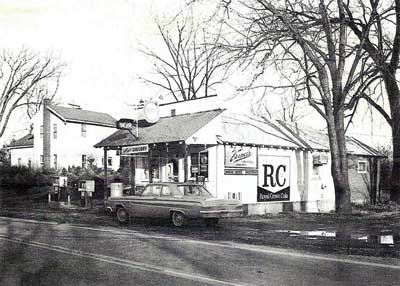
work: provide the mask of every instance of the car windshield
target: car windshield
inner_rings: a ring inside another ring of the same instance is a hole
[[[212,196],[203,186],[195,185],[178,185],[177,188],[180,193],[185,195],[186,196]]]

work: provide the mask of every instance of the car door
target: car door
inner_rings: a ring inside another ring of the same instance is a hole
[[[167,218],[170,216],[170,212],[173,205],[173,196],[172,198],[173,193],[171,187],[167,185],[162,186],[161,195],[159,202],[160,202],[160,206],[159,213],[160,217],[164,217]]]
[[[162,186],[158,185],[147,185],[141,196],[138,196],[136,200],[132,203],[134,204],[132,207],[134,214],[134,216],[145,217],[156,217],[158,212],[157,207],[157,203],[159,199],[161,192],[161,190]]]

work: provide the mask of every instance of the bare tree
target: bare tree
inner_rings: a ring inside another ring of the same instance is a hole
[[[353,100],[352,104],[356,106],[360,99],[365,100],[377,110],[380,112],[392,129],[393,161],[392,176],[391,199],[400,203],[400,89],[399,84],[396,78],[396,74],[399,67],[400,51],[400,0],[389,1],[381,0],[370,0],[368,1],[348,1],[344,7],[346,12],[347,22],[348,26],[358,38],[362,44],[363,49],[366,51],[378,71],[374,78],[374,82],[383,82],[390,107],[390,112],[386,112],[385,108],[377,102],[375,97],[365,93],[361,93]]]
[[[59,80],[62,66],[54,63],[54,61],[50,56],[42,57],[38,54],[31,52],[26,49],[23,49],[17,53],[13,53],[4,51],[0,59],[0,137],[3,135],[9,122],[11,116],[17,109],[25,107],[28,116],[31,117],[36,113],[44,97],[53,97],[58,87]],[[50,86],[52,86],[52,91],[50,94]]]
[[[158,23],[158,30],[163,42],[166,53],[164,54],[149,48],[140,50],[153,61],[155,74],[155,79],[141,78],[147,83],[161,88],[177,102],[190,100],[202,97],[209,97],[215,91],[215,87],[226,79],[227,75],[227,69],[222,68],[227,64],[223,59],[222,51],[215,45],[210,43],[215,41],[204,31],[190,23],[183,22],[182,24],[177,21],[175,29],[170,26],[162,26]]]
[[[345,4],[343,0],[328,1],[320,0],[282,0],[278,1],[266,0],[251,0],[247,1],[235,0],[226,1],[221,0],[221,5],[224,9],[225,24],[232,30],[236,32],[236,37],[234,41],[226,39],[218,45],[230,51],[233,56],[233,60],[238,62],[246,68],[251,66],[256,68],[255,74],[249,86],[253,86],[257,81],[265,79],[265,70],[271,66],[279,67],[277,71],[284,75],[287,83],[269,87],[276,89],[295,89],[297,100],[305,100],[323,119],[326,123],[329,139],[331,158],[331,171],[334,183],[336,211],[340,213],[351,212],[345,130],[345,124],[348,113],[355,106],[350,103],[354,97],[365,92],[378,72],[375,66],[370,63],[362,47],[364,38],[354,38],[348,29],[347,22]]]

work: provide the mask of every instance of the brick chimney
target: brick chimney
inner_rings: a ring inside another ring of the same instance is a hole
[[[50,168],[51,166],[51,131],[50,112],[47,107],[51,104],[51,100],[49,99],[44,99],[43,102],[43,163],[44,163],[43,167],[46,168]]]

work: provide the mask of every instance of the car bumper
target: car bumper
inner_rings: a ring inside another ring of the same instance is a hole
[[[243,216],[243,210],[201,210],[200,213],[201,217],[206,218],[226,218],[239,217]]]

